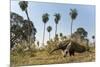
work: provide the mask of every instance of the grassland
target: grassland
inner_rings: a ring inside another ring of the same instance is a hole
[[[52,53],[54,54],[50,54],[46,51],[45,50],[28,53],[30,52],[28,52],[15,55],[11,54],[11,66],[15,66],[28,65],[36,65],[49,64],[53,64],[68,63],[72,63],[87,62],[94,62],[95,60],[95,51],[93,47],[91,50],[92,52],[77,53],[75,53],[75,56],[70,56],[68,55],[65,57],[64,58],[60,52],[59,53],[57,52]]]

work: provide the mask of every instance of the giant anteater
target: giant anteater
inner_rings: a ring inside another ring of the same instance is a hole
[[[64,42],[59,43],[59,46],[50,52],[50,54],[55,51],[58,50],[62,50],[62,51],[64,55],[64,58],[67,54],[68,52],[70,56],[74,56],[76,51],[78,53],[82,53],[86,51],[87,51],[87,47],[83,45],[80,45],[79,43],[72,41],[69,40]]]

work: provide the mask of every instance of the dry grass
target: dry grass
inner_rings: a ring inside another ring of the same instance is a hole
[[[65,58],[61,55],[63,54],[58,53],[60,54],[56,53],[54,53],[50,55],[47,51],[38,51],[34,53],[27,53],[24,55],[21,54],[17,55],[11,55],[11,65],[13,66],[28,65],[34,65],[49,64],[54,64],[67,63],[71,63],[86,62],[94,62],[95,60],[95,52],[94,51],[96,50],[92,49],[92,53],[88,52],[85,52],[80,54],[76,53],[75,56],[71,56],[71,58],[68,54]]]

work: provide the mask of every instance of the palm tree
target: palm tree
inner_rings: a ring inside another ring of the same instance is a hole
[[[29,17],[27,7],[28,9],[28,1],[21,1],[20,0],[19,5],[23,12],[24,10],[27,16],[28,21],[27,22],[29,23],[24,22],[24,24],[29,24],[27,26],[28,34],[27,32],[28,37],[29,47],[30,49],[31,39],[30,41],[31,37],[30,31],[31,32],[35,33],[33,35],[34,38],[35,36],[36,30],[32,22],[31,22]]]
[[[64,34],[60,33],[60,37],[64,36],[62,35]]]
[[[44,46],[44,42],[45,34],[45,28],[47,21],[48,23],[49,18],[49,14],[47,13],[45,13],[44,15],[43,13],[42,20],[44,24],[44,28],[43,35],[43,44]]]
[[[56,25],[55,28],[56,26],[55,31],[55,37],[57,33],[57,23],[58,25],[60,18],[61,20],[61,17],[59,13],[57,13],[53,16],[55,16],[55,19],[54,20]]]
[[[49,42],[50,40],[50,32],[52,31],[52,27],[50,25],[49,27],[48,25],[47,30],[49,34]]]
[[[95,36],[93,34],[92,39],[93,39],[93,43],[95,46]]]
[[[70,9],[71,12],[69,13],[72,21],[71,22],[71,38],[72,36],[72,32],[73,20],[75,20],[78,14],[76,9]]]
[[[94,34],[92,37],[93,41],[95,38]]]
[[[59,35],[61,40],[63,40],[63,34],[61,32],[60,35]]]
[[[37,45],[39,48],[39,41],[37,41]]]
[[[28,3],[27,1],[20,1],[19,3],[20,7],[22,10],[23,12],[24,10],[27,16],[27,19],[30,20],[28,14],[28,9],[27,11]]]

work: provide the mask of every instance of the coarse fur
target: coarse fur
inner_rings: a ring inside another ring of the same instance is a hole
[[[55,51],[58,50],[62,50],[64,54],[64,58],[67,54],[68,52],[70,56],[74,56],[76,51],[76,53],[82,53],[86,51],[87,51],[87,50],[86,46],[81,45],[78,43],[73,41],[68,41],[70,40],[59,43],[59,46],[50,52],[50,54]],[[71,42],[69,49],[68,46],[70,42]]]

